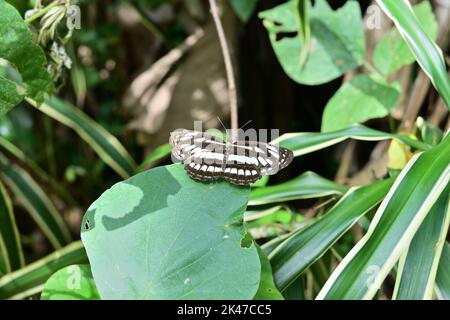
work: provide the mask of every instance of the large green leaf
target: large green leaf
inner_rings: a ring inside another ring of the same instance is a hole
[[[407,44],[400,35],[397,29],[393,28],[377,45],[374,52],[374,63],[378,70],[385,75],[391,74],[399,69],[404,65],[412,63],[416,60],[413,55]],[[435,39],[437,32],[437,23],[434,17],[429,1],[422,1],[422,2],[414,6],[413,9],[426,34],[432,39]]]
[[[431,146],[422,142],[413,139],[405,135],[387,133],[369,128],[361,125],[353,125],[353,126],[343,129],[331,132],[323,133],[308,132],[284,134],[272,142],[277,143],[281,146],[289,149],[294,152],[294,156],[298,156],[313,152],[333,145],[351,138],[351,139],[367,141],[379,141],[389,139],[395,139],[408,145],[421,150],[427,150],[431,148]]]
[[[5,78],[0,75],[0,115],[4,115],[8,111],[21,100],[21,96],[26,95],[31,97],[40,103],[44,100],[44,93],[50,93],[55,89],[51,78],[45,67],[46,61],[45,55],[41,48],[34,43],[31,31],[18,12],[14,7],[3,0],[0,0],[0,57],[12,64],[21,75],[22,85],[26,90],[22,93],[14,83]]]
[[[301,229],[279,244],[269,255],[277,287],[283,291],[305,270],[324,254],[358,219],[381,201],[387,193],[393,182],[393,178],[380,181],[367,186],[350,189],[324,216],[302,229]]]
[[[436,278],[436,285],[435,290],[437,295],[439,299],[444,300],[450,300],[450,271],[449,273],[450,267],[450,244],[447,242],[445,242],[440,259],[439,266]]]
[[[345,257],[332,274],[318,295],[317,299],[370,299],[376,294],[383,281],[402,253],[404,253],[424,219],[449,182],[450,178],[450,134],[443,142],[430,150],[414,156],[400,174],[376,213],[367,232]]]
[[[398,83],[390,84],[380,77],[375,75],[364,75],[364,74],[352,78],[351,80],[343,84],[340,89],[336,92],[326,105],[322,118],[322,132],[329,132],[345,128],[357,123],[361,123],[371,119],[384,117],[388,115],[390,110],[395,106],[400,96],[400,88]]]
[[[51,275],[60,269],[73,264],[87,263],[87,257],[81,241],[76,241],[65,247],[56,251],[45,257],[36,261],[29,265],[12,273],[6,275],[0,278],[0,299],[20,299],[41,292],[44,284]]]
[[[395,288],[393,298],[401,300],[411,300],[432,299],[436,275],[450,220],[450,205],[449,207],[450,184],[444,191],[429,213],[416,233],[409,247],[400,260]]]
[[[260,258],[261,266],[261,277],[258,290],[253,300],[285,300],[281,294],[278,290],[274,283],[273,278],[271,266],[269,261],[267,257],[259,246],[257,246],[258,252]]]
[[[59,270],[50,277],[45,284],[41,296],[41,300],[99,300],[100,297],[93,278],[89,265],[85,264],[86,265],[70,265]]]
[[[238,16],[243,22],[247,22],[251,17],[253,14],[255,10],[259,0],[228,0],[228,1],[235,12]]]
[[[448,76],[446,66],[441,49],[433,41],[427,34],[418,19],[407,0],[377,0],[377,2],[384,11],[393,21],[397,29],[408,45],[422,69],[426,73],[441,96],[446,103],[448,108],[450,108],[450,80]]]
[[[50,97],[45,103],[38,105],[31,99],[27,99],[28,102],[42,112],[76,131],[79,136],[89,144],[89,145],[100,157],[106,163],[122,177],[126,178],[134,174],[136,166],[134,161],[120,142],[106,130],[92,119],[85,114],[78,108],[55,97]]]
[[[59,248],[69,243],[71,239],[69,232],[62,218],[46,194],[41,188],[27,172],[18,166],[9,162],[1,153],[0,156],[0,176],[15,194],[23,206],[24,206],[55,248]]]
[[[24,258],[22,248],[16,223],[11,204],[11,201],[2,183],[0,181],[0,254],[5,261],[5,271],[8,272],[21,268],[24,264]]]
[[[252,299],[258,289],[261,268],[257,250],[251,239],[244,238],[243,215],[248,201],[249,189],[245,187],[238,187],[225,182],[202,183],[189,179],[181,164],[159,167],[136,175],[113,186],[91,205],[84,217],[81,236],[89,257],[93,275],[102,299]]]
[[[268,10],[259,13],[259,17],[263,19],[263,23],[269,34],[270,41],[279,61],[287,75],[299,83],[313,85],[324,83],[337,78],[346,72],[360,66],[364,60],[364,34],[360,8],[357,1],[349,1],[342,7],[336,11],[332,10],[325,0],[316,0],[314,6],[308,10],[312,38],[309,53],[306,62],[302,64],[302,49],[304,45],[301,38],[302,33],[298,33],[298,10],[297,1],[293,0]],[[291,36],[294,32],[296,36]]]
[[[293,200],[313,198],[317,198],[332,195],[340,195],[346,191],[347,187],[339,185],[312,172],[306,172],[296,178],[277,185],[256,188],[251,191],[250,196],[249,205],[258,205],[281,202]]]

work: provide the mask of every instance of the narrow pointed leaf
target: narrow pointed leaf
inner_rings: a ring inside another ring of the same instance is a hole
[[[298,156],[316,151],[331,146],[348,139],[351,139],[367,141],[379,141],[389,139],[395,139],[415,148],[422,150],[427,150],[431,148],[431,146],[422,142],[413,139],[405,135],[387,133],[369,128],[361,125],[356,125],[336,131],[325,133],[306,132],[302,133],[292,133],[284,134],[272,142],[277,143],[281,146],[289,149],[294,152],[294,156]]]
[[[277,185],[269,186],[253,189],[250,194],[249,205],[258,205],[281,202],[292,200],[316,198],[333,195],[340,195],[346,191],[347,187],[339,185],[312,172],[307,172],[294,179]]]
[[[281,294],[278,290],[274,283],[271,266],[269,261],[267,257],[259,246],[257,246],[259,256],[261,264],[261,277],[259,287],[257,292],[253,300],[285,300]]]

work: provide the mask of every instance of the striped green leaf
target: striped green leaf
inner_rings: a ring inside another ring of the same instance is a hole
[[[275,282],[278,288],[283,291],[307,268],[320,258],[359,218],[379,203],[384,198],[393,182],[393,178],[388,179],[376,182],[370,185],[351,189],[322,217],[304,228],[295,233],[280,244],[269,254],[269,256],[274,274]]]
[[[421,25],[410,4],[407,0],[377,0],[378,4],[396,25],[397,29],[408,45],[422,69],[430,79],[439,93],[446,103],[448,108],[450,108],[450,81],[446,70],[446,66],[441,49],[437,45],[426,33],[423,26]]]
[[[41,292],[44,285],[48,278],[54,273],[60,269],[73,264],[80,264],[88,262],[87,256],[81,241],[76,241],[65,247],[60,249],[45,257],[25,267],[0,278],[0,299],[20,299]]]
[[[26,101],[44,113],[74,130],[82,139],[86,141],[89,145],[99,156],[99,157],[122,177],[127,178],[135,173],[136,164],[129,154],[120,142],[104,128],[77,108],[72,105],[61,100],[55,97],[52,97],[44,103],[38,106],[34,100],[27,98]]]
[[[449,242],[445,242],[440,259],[439,266],[436,278],[436,284],[435,289],[437,297],[442,300],[450,300],[450,271],[449,273],[450,267],[450,246]]]
[[[422,150],[427,150],[431,148],[431,146],[422,142],[413,139],[405,135],[387,133],[369,128],[361,125],[355,125],[344,129],[336,131],[324,133],[292,133],[284,134],[272,142],[277,143],[281,146],[289,149],[293,151],[295,156],[298,156],[313,152],[331,146],[347,139],[351,139],[369,141],[379,141],[389,139],[395,139],[415,148]]]
[[[346,191],[347,187],[339,185],[312,172],[306,172],[296,178],[281,184],[271,186],[256,188],[251,191],[248,205],[258,205],[282,202],[292,200],[316,198],[332,195],[340,195]]]
[[[433,207],[416,233],[411,243],[407,252],[402,255],[399,265],[396,284],[393,296],[394,299],[405,300],[411,300],[432,299],[436,275],[450,220],[450,208],[449,204],[450,184],[436,202]]]
[[[430,150],[414,156],[403,169],[377,211],[366,234],[351,250],[338,266],[319,293],[316,299],[371,299],[377,292],[385,278],[400,256],[407,248],[416,232],[428,213],[447,185],[450,179],[450,135],[443,142]]]
[[[15,220],[10,199],[2,183],[0,181],[0,255],[4,258],[5,272],[9,272],[21,268],[24,264],[24,257],[18,231]]]
[[[11,163],[0,153],[0,176],[15,194],[20,202],[27,210],[54,247],[59,248],[69,243],[71,239],[69,232],[62,218],[46,194],[27,172],[18,166]]]

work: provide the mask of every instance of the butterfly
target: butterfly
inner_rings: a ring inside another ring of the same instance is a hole
[[[258,141],[238,141],[234,143],[224,142],[222,139],[204,132],[179,129],[171,133],[169,142],[172,147],[172,160],[175,162],[183,162],[186,173],[193,179],[205,182],[213,181],[221,178],[233,184],[240,185],[248,185],[255,182],[263,176],[276,174],[280,170],[288,166],[293,159],[293,153],[288,149]]]

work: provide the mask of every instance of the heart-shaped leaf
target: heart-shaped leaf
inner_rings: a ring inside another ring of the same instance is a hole
[[[246,232],[243,226],[243,215],[248,201],[249,191],[247,187],[238,187],[225,182],[203,183],[197,182],[189,178],[180,164],[156,168],[142,173],[115,185],[90,206],[83,220],[82,238],[91,264],[92,272],[102,299],[252,299],[258,289],[261,268],[257,250],[252,240],[245,236]]]

